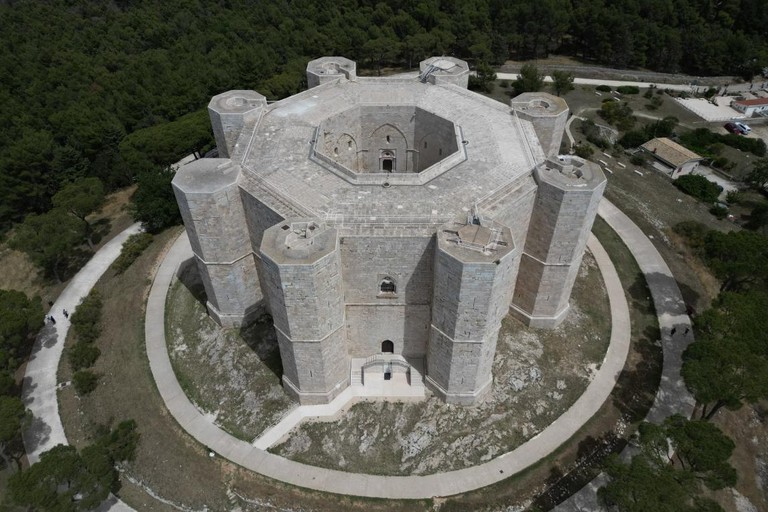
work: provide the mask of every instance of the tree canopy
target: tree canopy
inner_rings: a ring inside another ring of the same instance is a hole
[[[50,210],[52,197],[65,185],[87,177],[99,178],[108,191],[131,183],[149,162],[165,168],[188,151],[201,149],[210,142],[201,111],[213,95],[230,89],[255,89],[274,101],[302,89],[306,62],[321,55],[343,55],[358,62],[360,67],[379,70],[389,66],[412,66],[431,55],[455,55],[475,66],[484,61],[495,65],[509,59],[537,59],[554,52],[608,65],[638,67],[699,75],[754,74],[768,63],[768,43],[764,31],[768,18],[762,0],[715,2],[696,0],[612,1],[574,0],[418,0],[411,2],[391,0],[305,0],[277,3],[236,0],[224,2],[53,0],[49,2],[20,1],[0,3],[0,43],[4,49],[0,61],[0,230],[30,214]],[[153,130],[180,120],[180,128]]]
[[[702,417],[709,419],[722,408],[738,409],[745,403],[753,403],[768,396],[768,347],[763,340],[768,328],[768,320],[765,314],[768,309],[768,296],[762,290],[738,293],[722,293],[710,310],[699,316],[695,323],[697,338],[684,352],[682,374],[688,387],[702,406]]]
[[[93,510],[105,500],[109,493],[117,490],[118,482],[118,473],[115,467],[115,463],[133,459],[139,438],[134,420],[129,420],[120,423],[115,429],[104,432],[91,444],[79,451],[74,446],[58,445],[42,454],[40,460],[25,470],[15,474],[9,480],[8,485],[9,497],[15,505],[29,507],[46,512],[72,512]]]
[[[30,350],[36,334],[44,324],[44,314],[41,301],[38,297],[31,299],[21,292],[13,290],[0,290],[0,371],[14,372],[25,359]]]
[[[535,65],[531,64],[524,64],[521,69],[518,77],[512,84],[516,94],[520,94],[526,92],[535,92],[541,90],[544,82],[544,78]]]
[[[612,480],[598,492],[599,497],[607,504],[615,507],[622,512],[670,511],[681,512],[723,511],[715,502],[701,496],[702,484],[710,489],[719,489],[736,484],[736,471],[728,462],[735,446],[732,440],[711,423],[701,420],[689,420],[679,415],[673,415],[661,424],[641,423],[638,429],[638,451],[627,464],[615,455],[608,458],[605,470]]]

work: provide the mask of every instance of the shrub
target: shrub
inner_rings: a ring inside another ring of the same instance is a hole
[[[100,355],[100,351],[97,347],[90,343],[85,343],[81,341],[73,345],[68,352],[68,356],[69,362],[73,371],[76,371],[93,366],[93,365]]]
[[[642,154],[638,152],[638,153],[633,154],[630,158],[630,162],[634,165],[639,166],[644,165],[645,161],[645,159]]]
[[[709,212],[719,219],[723,219],[727,216],[728,212],[728,209],[724,206],[718,204],[710,208]]]
[[[500,82],[500,86],[505,89],[509,88],[510,84],[511,83],[507,80],[501,80]]]
[[[707,203],[712,203],[717,201],[718,197],[722,190],[722,187],[708,180],[704,176],[696,175],[686,175],[678,178],[674,181],[675,186],[683,192]]]
[[[612,90],[610,86],[606,85],[598,85],[596,88],[597,91],[605,92],[609,92]]]
[[[722,169],[726,167],[729,163],[729,160],[725,157],[717,157],[713,162],[713,166]]]
[[[677,224],[673,227],[673,231],[685,238],[690,246],[695,249],[703,247],[706,236],[709,230],[704,224],[696,221],[685,221]]]
[[[153,235],[146,233],[139,233],[130,236],[123,245],[121,253],[115,261],[113,267],[117,274],[124,272],[143,252],[153,242]]]
[[[704,94],[705,98],[709,99],[716,95],[718,91],[718,88],[713,87],[709,87]]]
[[[616,88],[616,89],[618,93],[631,95],[632,94],[639,94],[639,87],[635,86],[628,85],[624,85]]]
[[[82,300],[75,311],[71,316],[71,322],[79,342],[90,343],[96,340],[100,334],[100,324],[102,312],[102,301],[98,291],[92,291],[89,295]]]
[[[590,145],[580,144],[574,147],[574,153],[575,155],[585,159],[589,159],[593,154],[594,150]]]
[[[89,370],[81,370],[74,373],[72,381],[76,392],[80,395],[86,395],[95,390],[98,384],[99,375]]]
[[[730,190],[726,195],[726,199],[727,203],[732,204],[738,204],[742,199],[742,194],[739,192],[735,190]]]
[[[135,460],[135,452],[140,436],[137,431],[137,423],[133,420],[127,420],[118,424],[116,429],[108,432],[99,438],[98,443],[104,447],[109,453],[112,459],[118,462]]]
[[[652,88],[648,88],[644,94],[643,93],[644,98],[649,99],[651,99],[652,98],[654,93]]]

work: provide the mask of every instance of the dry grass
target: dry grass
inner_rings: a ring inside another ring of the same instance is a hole
[[[245,510],[261,510],[268,504],[278,510],[425,510],[431,507],[431,501],[393,501],[343,497],[300,489],[262,477],[220,459],[210,460],[203,448],[182,431],[166,411],[156,391],[147,363],[143,343],[143,307],[151,272],[171,235],[167,233],[157,238],[152,247],[124,274],[117,277],[108,272],[97,285],[105,299],[106,325],[100,343],[102,354],[95,370],[105,375],[96,391],[84,400],[75,398],[71,389],[62,390],[60,397],[62,418],[69,437],[77,444],[85,442],[97,424],[127,418],[137,419],[142,437],[137,460],[126,469],[127,474],[143,484],[137,485],[124,478],[120,496],[139,509],[171,510],[148,495],[147,488],[162,499],[194,509],[228,510],[240,505]],[[529,503],[549,487],[555,488],[538,502],[560,497],[576,484],[569,478],[561,478],[561,472],[570,469],[576,460],[586,457],[590,462],[604,452],[601,442],[605,434],[623,425],[622,398],[606,403],[601,411],[572,439],[554,454],[527,471],[489,488],[445,500],[441,506],[446,510],[472,510],[518,503]],[[638,280],[636,268],[626,268],[625,262],[634,262],[619,242],[607,243],[601,234],[601,240],[615,259],[633,307],[633,360],[625,372],[625,380],[641,376],[636,370],[640,367],[654,368],[647,350],[638,350],[656,339],[646,326],[655,322],[643,283]],[[646,385],[656,385],[648,372],[644,382],[624,381],[622,390],[633,390],[633,397]],[[637,402],[633,404],[640,413],[643,405]],[[624,251],[616,255],[614,245]],[[246,499],[237,498],[232,491]]]
[[[175,229],[157,236],[152,246],[125,272],[116,276],[109,270],[96,285],[104,300],[103,334],[98,341],[102,354],[93,369],[102,375],[98,388],[85,398],[78,398],[70,386],[59,392],[60,412],[68,438],[73,445],[82,446],[88,442],[98,425],[131,418],[137,421],[141,437],[135,461],[125,468],[119,495],[137,510],[175,510],[179,507],[195,510],[231,510],[239,506],[244,510],[360,510],[383,511],[392,509],[419,511],[428,507],[428,502],[420,501],[391,502],[341,497],[298,489],[244,470],[220,458],[210,459],[206,450],[180,428],[167,412],[154,384],[146,358],[143,333],[145,301],[154,269],[168,245],[179,231]],[[59,380],[66,379],[69,365],[63,357],[59,370]],[[152,497],[149,493],[173,505],[168,505]],[[231,493],[243,495],[244,501]]]
[[[54,301],[66,286],[67,282],[59,283],[41,276],[38,270],[24,253],[9,248],[6,243],[1,243],[0,251],[0,289],[24,291],[28,296],[40,296],[47,308],[48,301]],[[102,209],[89,217],[89,221],[100,228],[101,240],[96,246],[96,250],[134,222],[127,210],[128,203],[136,187],[134,186],[116,192],[108,196]],[[13,236],[11,231],[7,237]]]

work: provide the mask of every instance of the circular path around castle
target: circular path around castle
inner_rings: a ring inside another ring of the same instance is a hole
[[[233,438],[213,425],[194,408],[181,390],[170,366],[164,340],[159,347],[149,341],[164,335],[164,299],[177,264],[184,259],[184,246],[181,238],[175,244],[156,275],[147,307],[146,330],[148,355],[156,383],[166,404],[178,422],[194,437],[234,462],[271,477],[301,486],[326,491],[395,498],[443,496],[482,487],[508,477],[546,455],[542,448],[524,461],[515,461],[519,448],[488,463],[463,470],[426,476],[402,477],[386,477],[345,473],[296,463],[254,448],[249,444]],[[662,377],[655,401],[646,419],[658,423],[668,416],[678,412],[690,417],[695,403],[685,387],[680,374],[682,353],[693,338],[682,334],[690,325],[680,291],[668,267],[654,246],[635,224],[611,203],[603,199],[598,213],[622,239],[634,256],[644,274],[653,299],[662,333],[663,360]],[[66,440],[63,434],[56,401],[45,398],[55,396],[56,385],[53,368],[57,367],[63,344],[63,336],[47,336],[42,332],[36,343],[34,359],[26,369],[24,394],[25,402],[34,414],[33,426],[25,435],[26,450],[38,453]],[[559,512],[600,510],[596,497],[596,489],[605,478],[601,475],[555,509]],[[95,281],[107,268],[117,253],[90,271],[87,285],[78,283],[76,295],[86,295]],[[105,508],[132,510],[121,502],[104,503]],[[609,296],[618,279],[612,280],[604,273]],[[594,412],[583,410],[580,415],[586,421]],[[113,241],[119,248],[127,231]],[[579,406],[579,401],[560,418],[553,425]],[[67,302],[63,293],[55,307]],[[603,250],[592,248],[596,259],[599,251],[607,258]],[[548,429],[530,441],[543,438]],[[629,334],[628,314],[624,331]],[[176,266],[169,262],[176,257]],[[39,372],[31,371],[38,366]],[[340,486],[339,481],[349,484]]]
[[[178,383],[169,359],[165,336],[164,308],[169,287],[181,263],[193,256],[187,237],[183,233],[173,245],[157,271],[148,300],[145,327],[145,336],[150,367],[160,393],[169,411],[183,428],[198,441],[227,459],[245,468],[284,482],[311,489],[349,495],[396,499],[415,499],[452,495],[477,489],[505,479],[527,468],[552,452],[574,435],[599,409],[611,393],[624,366],[630,344],[630,322],[627,301],[617,273],[607,254],[595,237],[591,235],[588,244],[602,274],[608,294],[612,318],[610,344],[600,369],[585,391],[570,408],[536,436],[515,449],[488,462],[464,469],[421,476],[384,476],[345,472],[313,466],[289,460],[253,446],[228,434],[203,415],[189,400]]]

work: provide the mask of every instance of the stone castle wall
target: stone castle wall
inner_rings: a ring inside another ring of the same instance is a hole
[[[366,102],[322,119],[315,137],[300,144],[320,143],[326,167],[330,159],[358,172],[380,172],[381,151],[391,150],[397,160],[393,172],[415,172],[444,161],[446,155],[460,149],[471,160],[446,163],[446,170],[463,164],[442,186],[464,186],[479,202],[447,205],[468,213],[439,228],[399,226],[395,231],[383,219],[398,214],[375,202],[366,202],[372,191],[361,186],[356,208],[370,212],[371,227],[344,227],[343,216],[337,229],[322,222],[322,218],[335,218],[291,203],[289,185],[277,197],[257,178],[260,160],[250,160],[250,175],[226,158],[201,160],[181,168],[174,180],[174,189],[206,290],[210,314],[223,326],[240,326],[265,300],[274,320],[283,365],[285,389],[306,404],[327,403],[349,384],[351,357],[362,358],[381,352],[382,340],[392,340],[395,353],[412,358],[426,358],[427,386],[450,403],[469,404],[480,401],[492,383],[492,365],[501,321],[510,310],[528,324],[551,328],[564,319],[570,294],[606,179],[597,167],[579,159],[552,159],[528,172],[520,169],[521,159],[507,159],[508,167],[487,167],[513,178],[486,188],[471,179],[477,167],[509,150],[505,145],[483,146],[495,133],[470,141],[469,149],[458,148],[453,118],[468,122],[469,110],[444,118],[418,107],[389,105],[388,78],[372,89]],[[212,98],[208,109],[221,156],[246,159],[250,131],[268,121],[266,99],[254,91],[231,91]],[[528,93],[512,100],[509,114],[523,133],[512,131],[532,142],[529,162],[557,154],[568,113],[566,102],[545,93]],[[346,85],[361,87],[356,78],[355,63],[337,56],[311,61],[307,71],[310,87],[318,87],[317,94]],[[422,72],[433,64],[431,74],[413,87],[444,87],[451,91],[466,85],[467,64],[452,58],[433,58],[421,64]],[[438,197],[442,192],[431,174],[422,185],[424,197]],[[301,124],[299,109],[278,109],[278,114]],[[477,154],[477,148],[496,147],[493,154]],[[280,135],[265,129],[266,141]],[[387,279],[396,289],[381,289]],[[478,248],[474,236],[486,237]],[[318,180],[341,180],[333,175]]]

